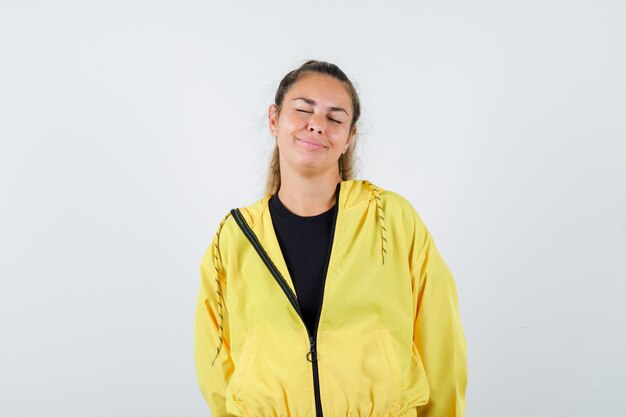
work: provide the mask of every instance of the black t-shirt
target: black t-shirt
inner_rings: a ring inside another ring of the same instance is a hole
[[[311,335],[313,335],[322,300],[324,284],[331,250],[337,211],[339,194],[339,182],[336,189],[336,201],[333,207],[323,213],[313,216],[299,216],[289,211],[279,199],[277,192],[269,200],[269,207],[275,232],[290,275],[293,281],[305,324],[309,330]]]

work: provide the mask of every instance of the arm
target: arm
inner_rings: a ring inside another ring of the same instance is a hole
[[[201,391],[209,407],[213,417],[225,417],[230,415],[226,412],[225,402],[226,388],[234,368],[230,353],[229,329],[224,299],[225,292],[221,290],[225,287],[223,272],[218,268],[219,262],[218,231],[202,259],[200,270],[200,288],[196,306],[194,333],[194,354],[197,377]]]
[[[417,224],[411,259],[411,266],[413,285],[413,297],[415,312],[413,340],[420,353],[430,387],[430,397],[428,403],[417,409],[417,417],[463,417],[465,409],[465,396],[467,381],[466,345],[459,314],[457,292],[453,277],[440,254],[428,230],[417,215]]]

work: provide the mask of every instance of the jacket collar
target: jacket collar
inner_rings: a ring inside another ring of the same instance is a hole
[[[343,225],[343,216],[351,212],[366,210],[370,204],[374,203],[376,210],[376,222],[379,229],[381,262],[384,266],[387,252],[387,233],[381,198],[382,189],[363,179],[352,179],[340,181],[337,218],[335,226],[336,235]],[[266,248],[267,252],[274,255],[273,260],[283,276],[288,276],[288,271],[274,230],[268,205],[269,199],[274,194],[268,194],[251,205],[244,207],[241,211],[248,224]],[[338,241],[335,237],[334,242]]]

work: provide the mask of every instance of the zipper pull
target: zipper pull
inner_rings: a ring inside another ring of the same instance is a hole
[[[310,338],[310,346],[311,346],[310,350],[307,354],[307,360],[311,362],[313,362],[317,361],[317,353],[315,344],[315,340],[311,335]]]

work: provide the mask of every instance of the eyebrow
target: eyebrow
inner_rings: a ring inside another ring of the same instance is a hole
[[[292,101],[297,100],[302,100],[311,105],[315,105],[317,104],[314,100],[307,98],[303,97],[300,97],[292,99]],[[330,106],[329,105],[328,110],[333,111],[342,111],[346,113],[349,117],[349,113],[344,109],[340,107]]]

